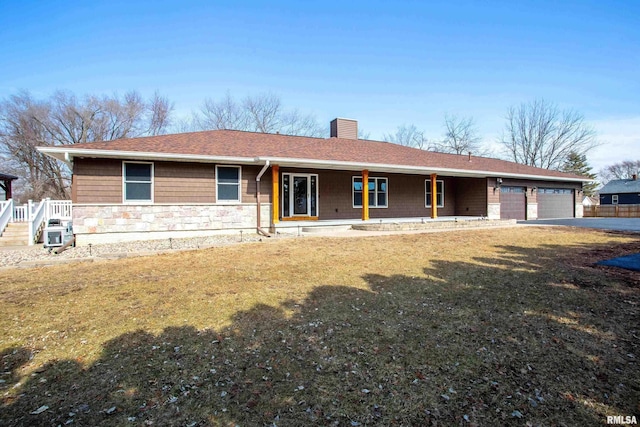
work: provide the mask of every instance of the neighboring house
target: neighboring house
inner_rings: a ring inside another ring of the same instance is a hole
[[[65,162],[72,168],[73,227],[80,244],[97,241],[188,236],[251,228],[265,234],[293,221],[356,220],[414,218],[418,221],[441,216],[527,219],[582,216],[582,183],[590,180],[580,176],[488,158],[430,152],[389,143],[357,139],[357,121],[336,118],[331,123],[331,138],[317,138],[223,130],[208,131],[39,148],[41,152]]]
[[[631,179],[625,179],[613,180],[609,182],[599,190],[601,205],[631,205],[640,204],[640,182],[636,174],[634,174]]]

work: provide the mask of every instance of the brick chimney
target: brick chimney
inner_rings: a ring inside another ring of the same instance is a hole
[[[333,137],[349,139],[358,139],[358,135],[357,122],[356,120],[341,118],[336,118],[330,122],[330,136]]]

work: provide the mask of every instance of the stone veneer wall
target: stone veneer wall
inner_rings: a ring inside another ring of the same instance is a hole
[[[488,203],[487,206],[487,210],[488,210],[487,214],[487,218],[490,219],[500,219],[500,203]]]
[[[538,203],[530,203],[528,202],[526,207],[527,211],[526,216],[527,214],[527,220],[534,220],[538,218]]]
[[[79,244],[98,242],[154,239],[166,237],[186,237],[225,231],[236,231],[242,229],[256,229],[257,211],[255,204],[220,205],[214,204],[166,205],[133,205],[129,204],[101,205],[78,204],[73,206],[73,227]],[[263,204],[261,212],[261,225],[268,229],[271,215],[271,204]]]

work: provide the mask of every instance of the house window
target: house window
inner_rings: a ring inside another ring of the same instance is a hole
[[[618,195],[616,194],[617,195],[612,195],[612,204],[617,205],[618,203]]]
[[[240,202],[241,188],[241,168],[238,166],[216,166],[216,173],[217,191],[216,193],[218,202]]]
[[[444,180],[436,180],[436,195],[437,207],[440,208],[444,207]],[[425,207],[429,208],[432,206],[431,201],[432,203],[431,196],[432,198],[431,185],[431,180],[425,180]]]
[[[152,202],[153,186],[153,163],[123,162],[123,186],[124,202]]]
[[[369,207],[376,208],[384,208],[388,207],[388,179],[380,177],[368,177]],[[362,208],[363,192],[363,182],[362,177],[352,177],[352,192],[353,208]]]

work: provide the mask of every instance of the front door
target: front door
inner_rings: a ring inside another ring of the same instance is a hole
[[[293,175],[293,211],[294,215],[309,216],[309,187],[308,189],[309,180],[307,176],[299,176]]]
[[[284,173],[282,176],[282,184],[281,188],[282,200],[282,218],[313,218],[317,217],[317,186],[318,176],[314,174],[292,174]]]

